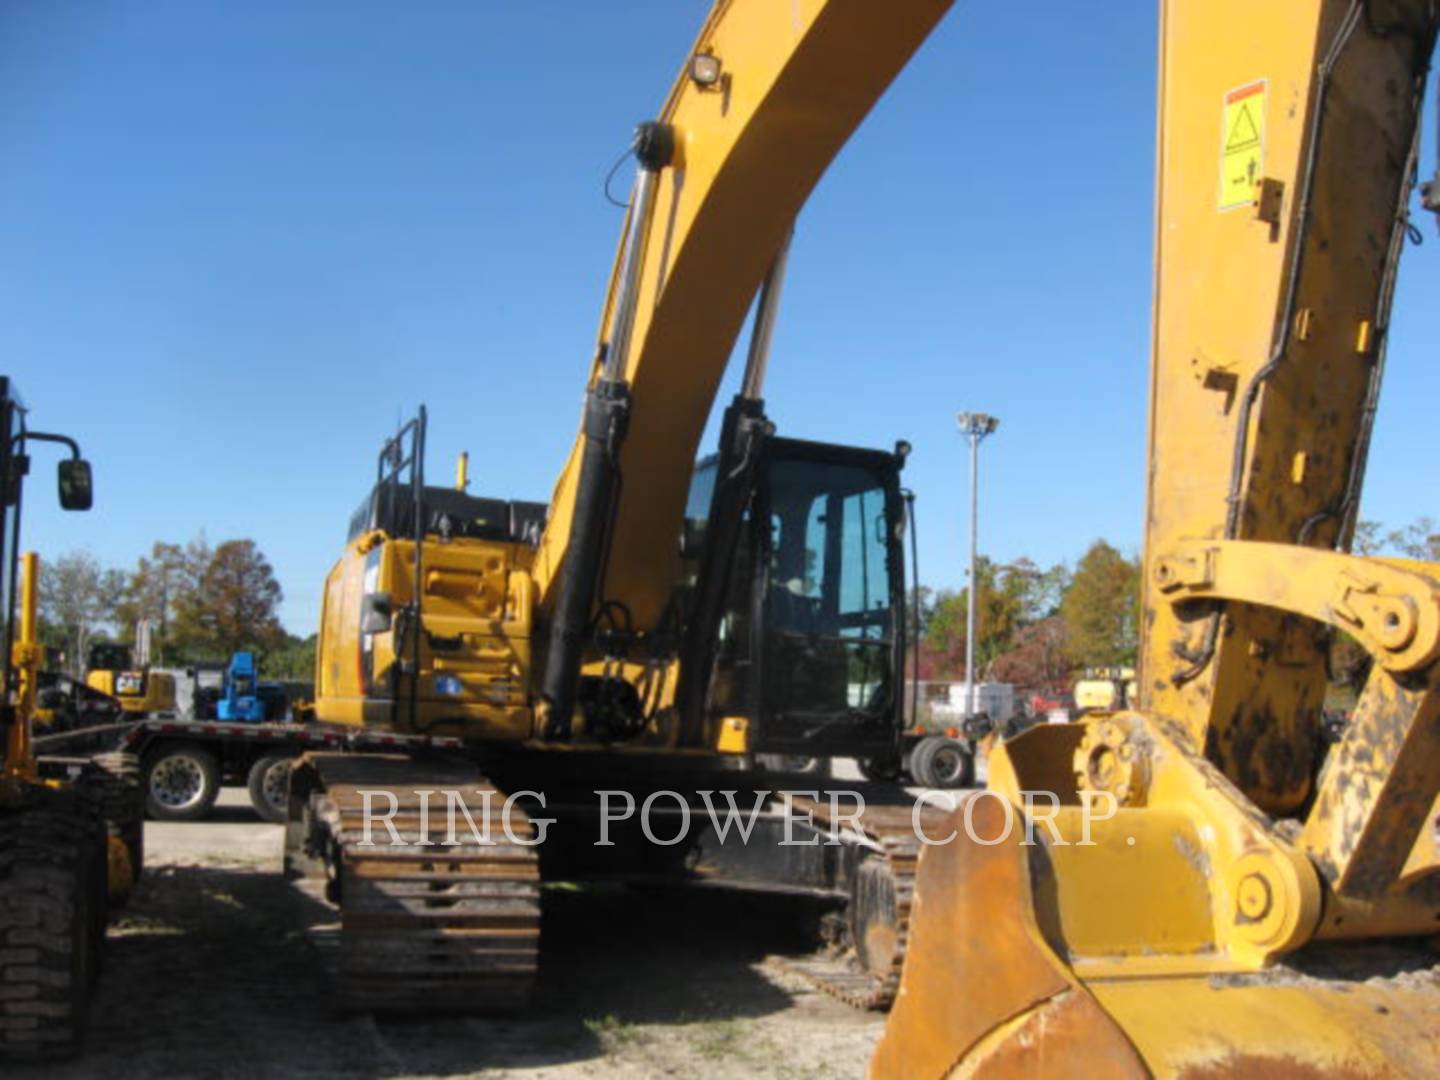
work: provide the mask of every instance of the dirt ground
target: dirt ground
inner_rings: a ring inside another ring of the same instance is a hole
[[[280,877],[281,829],[257,821],[240,791],[227,791],[212,822],[147,824],[147,873],[128,909],[112,927],[84,1056],[56,1067],[8,1069],[16,1078],[255,1078],[626,1077],[860,1077],[884,1019],[840,1005],[784,969],[780,957],[812,949],[813,910],[800,901],[711,892],[641,894],[627,889],[547,889],[541,986],[532,1014],[507,1021],[458,1018],[394,1022],[337,1016],[331,1009],[312,935],[334,920],[331,909],[301,894]]]

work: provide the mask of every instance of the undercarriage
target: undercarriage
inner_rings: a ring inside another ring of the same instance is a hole
[[[744,770],[707,754],[677,759],[641,753],[609,754],[600,769],[595,755],[579,751],[499,754],[308,754],[293,771],[286,848],[286,874],[339,908],[340,930],[327,967],[343,1009],[388,1014],[427,1012],[509,1013],[529,1005],[539,966],[543,883],[602,882],[791,894],[828,903],[829,949],[791,967],[840,1000],[862,1009],[887,1009],[894,998],[904,957],[914,872],[920,846],[912,797],[896,785]],[[937,812],[921,807],[922,825]]]

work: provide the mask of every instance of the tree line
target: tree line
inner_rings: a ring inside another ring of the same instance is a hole
[[[983,557],[977,559],[976,668],[982,678],[1029,688],[1060,688],[1088,667],[1128,667],[1136,662],[1140,622],[1140,562],[1138,556],[1126,554],[1104,540],[1096,540],[1072,568],[1062,563],[1043,569],[1025,557],[1004,565]],[[968,589],[933,591],[922,586],[919,596],[921,678],[955,680],[964,679]],[[1389,530],[1373,520],[1358,523],[1351,550],[1366,555],[1386,553],[1440,563],[1440,524],[1424,516],[1402,528]],[[1337,642],[1338,668],[1346,670],[1351,650],[1343,637]]]
[[[1059,687],[1068,683],[1074,670],[1091,667],[1133,664],[1138,646],[1139,608],[1139,559],[1100,539],[1091,545],[1072,568],[1063,563],[1044,568],[1023,557],[1005,565],[979,556],[976,567],[977,592],[975,662],[980,677],[1030,688]],[[928,679],[962,679],[965,672],[968,589],[931,591],[922,587],[919,606],[921,677]]]
[[[139,621],[151,622],[155,664],[174,666],[226,660],[232,652],[246,648],[259,654],[263,672],[274,678],[312,679],[317,636],[297,637],[284,630],[277,613],[284,594],[268,560],[252,539],[235,539],[211,546],[202,535],[184,544],[159,542],[129,570],[103,566],[89,552],[73,551],[43,563],[40,598],[41,633],[46,644],[59,650],[70,673],[81,674],[91,643],[104,640],[133,642]],[[1044,569],[1025,557],[1003,565],[985,557],[978,558],[976,661],[981,677],[1028,688],[1061,687],[1087,667],[1128,667],[1137,657],[1140,620],[1140,559],[1097,539],[1072,567],[1062,563]],[[963,679],[968,589],[937,591],[921,586],[919,603],[921,676],[927,679]],[[1402,528],[1390,530],[1371,520],[1358,523],[1352,549],[1359,554],[1391,554],[1440,563],[1440,524],[1424,516]],[[1350,658],[1341,639],[1337,666],[1343,669]]]
[[[150,622],[153,665],[182,666],[199,662],[224,662],[234,651],[247,650],[258,653],[266,677],[312,679],[316,637],[299,638],[286,632],[277,615],[284,593],[267,558],[253,539],[230,539],[213,546],[202,535],[184,544],[159,541],[130,569],[103,566],[92,554],[79,549],[42,562],[39,599],[41,632],[45,644],[59,651],[63,668],[73,675],[82,674],[91,645],[102,640],[133,643],[141,620]]]

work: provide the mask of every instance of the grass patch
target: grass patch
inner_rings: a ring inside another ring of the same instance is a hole
[[[637,1025],[621,1020],[612,1014],[608,1014],[604,1017],[584,1019],[583,1023],[587,1031],[596,1038],[609,1050],[617,1050],[640,1041],[643,1037],[643,1033]]]
[[[744,1044],[745,1034],[741,1024],[733,1019],[706,1021],[696,1025],[695,1033],[691,1041],[696,1052],[707,1059],[715,1060],[735,1058],[744,1056]]]

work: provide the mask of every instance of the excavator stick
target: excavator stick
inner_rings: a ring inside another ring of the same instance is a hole
[[[1156,280],[1142,634],[1136,708],[1032,729],[993,752],[987,784],[919,856],[904,974],[886,1032],[872,1061],[872,1076],[1433,1076],[1440,1030],[1440,566],[1348,554],[1384,362],[1392,297],[1417,173],[1419,114],[1440,16],[1431,0],[1304,0],[1264,6],[1230,0],[1162,0],[1160,49]],[[1370,655],[1370,674],[1338,742],[1328,747],[1320,734],[1330,644],[1341,631]]]

